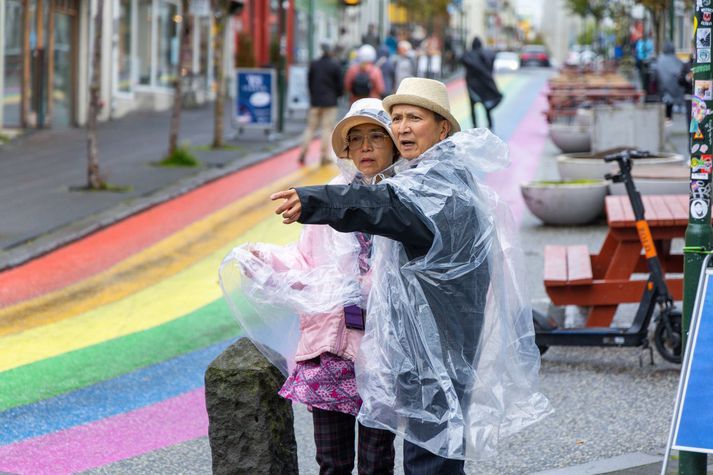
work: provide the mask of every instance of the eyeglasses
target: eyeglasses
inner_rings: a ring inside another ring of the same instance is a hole
[[[375,148],[383,148],[386,144],[387,134],[380,132],[370,132],[365,135],[359,134],[351,134],[346,137],[347,146],[349,150],[355,150],[362,146],[365,137],[371,145]]]

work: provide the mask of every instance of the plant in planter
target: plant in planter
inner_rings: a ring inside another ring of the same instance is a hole
[[[604,180],[586,180],[544,181],[535,181],[521,184],[521,193],[529,210],[546,224],[561,225],[568,225],[585,224],[594,220],[603,212],[604,202],[608,187],[608,182]]]

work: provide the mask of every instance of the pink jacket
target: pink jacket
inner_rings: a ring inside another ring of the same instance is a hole
[[[300,335],[294,361],[305,361],[316,357],[325,352],[329,352],[341,357],[354,361],[363,335],[363,331],[346,328],[343,308],[340,302],[334,302],[339,309],[330,313],[300,314]],[[279,274],[289,271],[302,276],[326,264],[333,264],[337,258],[330,252],[334,239],[352,238],[352,235],[344,235],[325,225],[305,225],[299,240],[296,244],[284,246],[259,246],[261,260],[272,268],[272,272]],[[339,268],[358,269],[356,261],[343,263]],[[355,279],[361,280],[361,286],[370,281],[368,274],[364,276],[354,275]],[[337,177],[331,183],[346,183],[342,177]],[[295,292],[299,292],[301,283],[291,285]],[[330,282],[328,277],[319,279],[326,283]],[[362,295],[368,295],[368,289],[362,289]],[[349,258],[355,259],[356,255]]]

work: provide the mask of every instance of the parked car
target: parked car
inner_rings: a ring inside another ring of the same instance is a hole
[[[530,66],[534,65],[537,66],[550,67],[550,57],[544,45],[525,45],[520,52],[520,61],[522,66]]]
[[[494,70],[499,71],[517,71],[520,67],[520,57],[516,52],[504,51],[496,53],[494,61]]]

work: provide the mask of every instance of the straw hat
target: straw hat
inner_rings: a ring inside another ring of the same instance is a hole
[[[391,119],[384,109],[381,99],[371,98],[364,98],[354,102],[344,118],[339,121],[335,127],[332,134],[332,147],[337,157],[342,158],[348,158],[346,139],[348,133],[350,129],[358,125],[365,124],[374,124],[385,129],[392,141],[396,143],[391,127]]]
[[[442,82],[430,79],[413,77],[409,77],[402,80],[395,94],[387,96],[383,101],[383,106],[390,114],[393,107],[401,104],[417,106],[434,112],[440,115],[449,121],[451,125],[450,135],[461,130],[458,122],[451,113],[446,87]]]

